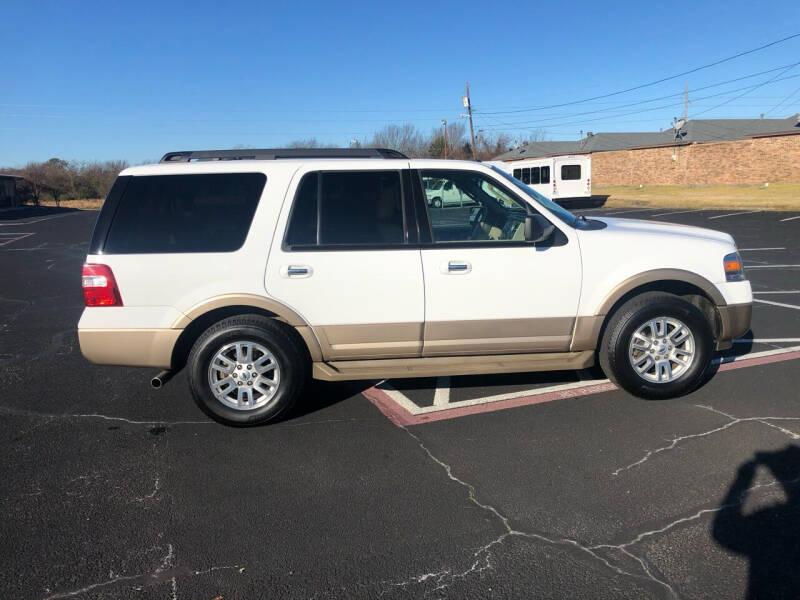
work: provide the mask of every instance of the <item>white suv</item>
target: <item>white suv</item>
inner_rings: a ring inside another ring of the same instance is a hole
[[[334,150],[257,150],[169,153],[158,164],[128,168],[120,174],[98,217],[82,276],[86,307],[78,325],[81,351],[92,363],[164,368],[152,381],[156,387],[187,365],[191,391],[200,408],[220,422],[242,425],[277,419],[293,405],[309,377],[332,381],[588,368],[598,359],[605,373],[624,389],[644,398],[665,398],[689,392],[700,384],[714,352],[749,330],[752,294],[731,235],[705,229],[626,219],[576,217],[501,170],[476,162],[409,159],[394,151],[376,149]],[[449,183],[472,202],[434,209],[428,206],[426,184],[433,180]]]

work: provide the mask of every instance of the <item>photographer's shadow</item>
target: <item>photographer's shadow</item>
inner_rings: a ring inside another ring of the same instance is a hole
[[[749,574],[747,598],[753,599],[772,598],[800,598],[800,446],[789,446],[785,449],[772,453],[757,453],[754,459],[741,465],[713,523],[713,537],[722,547],[749,558]],[[743,509],[748,493],[752,490],[757,468],[760,464],[768,468],[779,486],[783,488],[787,501],[758,509],[745,515]]]

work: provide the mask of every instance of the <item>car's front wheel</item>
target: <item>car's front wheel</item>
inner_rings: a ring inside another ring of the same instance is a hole
[[[435,208],[441,208],[443,204],[441,198],[437,197],[432,200],[432,206]]]
[[[193,346],[188,361],[190,387],[195,401],[204,412],[217,421],[231,425],[252,425],[276,420],[288,412],[300,394],[308,376],[308,359],[299,343],[282,324],[262,315],[242,315],[227,318],[214,325],[201,335]]]
[[[692,391],[701,383],[712,357],[714,337],[711,326],[704,314],[697,307],[678,296],[661,292],[648,292],[630,299],[613,314],[605,330],[598,353],[602,369],[612,381],[631,393],[644,398],[655,399],[675,397]]]

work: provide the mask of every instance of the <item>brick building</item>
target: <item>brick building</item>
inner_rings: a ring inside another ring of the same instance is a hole
[[[591,133],[577,142],[538,142],[521,146],[496,158],[507,162],[524,159],[567,154],[589,154],[592,158],[592,182],[595,186],[622,185],[756,184],[761,183],[800,182],[800,114],[786,119],[744,119],[690,120],[677,129],[653,133]]]

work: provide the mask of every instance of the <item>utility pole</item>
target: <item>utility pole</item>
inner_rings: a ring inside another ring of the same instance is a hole
[[[469,88],[469,84],[470,83],[466,82],[466,94],[463,98],[463,105],[467,110],[467,115],[469,119],[471,140],[471,146],[472,158],[476,159],[475,139],[472,115],[472,109],[471,105]]]
[[[448,151],[447,128],[447,121],[444,119],[442,119],[443,132],[444,148],[444,159],[447,159],[448,155]]]

